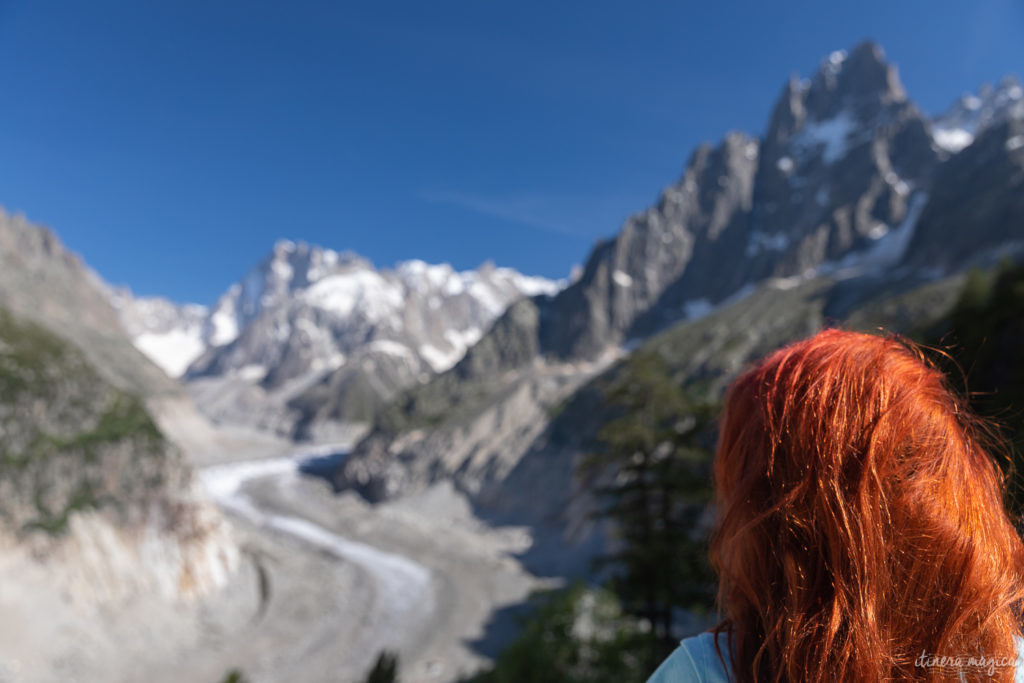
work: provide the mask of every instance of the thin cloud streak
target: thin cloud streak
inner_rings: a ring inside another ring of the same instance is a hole
[[[432,204],[451,206],[494,218],[572,237],[592,239],[598,236],[615,232],[628,212],[636,208],[635,198],[616,196],[593,197],[528,195],[493,197],[448,191],[421,191],[416,193],[417,198]]]

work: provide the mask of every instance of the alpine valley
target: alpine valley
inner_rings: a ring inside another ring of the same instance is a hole
[[[0,219],[0,612],[0,647],[0,680],[83,680],[215,680],[237,666],[250,681],[360,680],[382,649],[399,652],[403,681],[455,681],[482,668],[515,633],[515,613],[532,591],[566,577],[591,575],[592,560],[615,540],[612,529],[594,517],[602,475],[578,468],[612,418],[607,394],[644,360],[655,357],[674,382],[712,405],[745,362],[829,324],[930,338],[946,329],[971,273],[989,273],[1024,256],[1024,87],[1012,77],[956,100],[946,112],[932,117],[917,109],[879,45],[869,42],[826,56],[809,78],[786,80],[761,135],[734,131],[693,151],[680,177],[591,251],[578,275],[556,282],[487,263],[469,272],[412,260],[382,270],[354,253],[283,240],[211,306],[140,297],[104,282],[46,230],[6,213]]]

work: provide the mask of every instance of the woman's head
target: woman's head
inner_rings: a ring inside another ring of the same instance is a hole
[[[734,637],[734,667],[739,677],[763,680],[873,680],[941,677],[936,667],[918,666],[921,654],[1013,656],[1024,589],[1024,549],[1004,509],[1002,476],[986,445],[985,430],[917,349],[898,339],[831,329],[776,351],[737,379],[728,391],[715,464],[719,522],[712,544],[712,562],[720,576],[720,604]],[[996,674],[1013,677],[1013,667],[996,670]]]

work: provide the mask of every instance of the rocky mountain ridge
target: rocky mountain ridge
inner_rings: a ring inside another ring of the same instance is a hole
[[[761,139],[734,131],[717,146],[703,145],[693,153],[680,180],[662,192],[656,205],[629,218],[615,238],[595,245],[579,279],[554,297],[535,299],[541,321],[537,333],[540,354],[559,359],[587,358],[683,319],[697,317],[769,278],[801,277],[842,267],[889,269],[920,260],[920,237],[912,241],[918,219],[949,193],[964,194],[945,169],[983,164],[975,155],[984,145],[959,158],[971,145],[952,153],[937,142],[957,118],[950,114],[938,118],[934,124],[914,106],[878,45],[866,41],[849,52],[831,53],[810,80],[792,78],[785,84]],[[1006,161],[994,185],[1015,187],[1016,127],[1024,116],[1024,94],[1015,80],[1009,78],[972,104],[980,114],[972,120],[971,136],[992,138],[993,159]],[[989,246],[1004,241],[1002,228],[988,221],[972,230],[972,237]],[[955,257],[943,267],[956,269],[984,249],[949,250]]]
[[[653,207],[628,219],[617,237],[594,247],[579,280],[553,297],[536,297],[513,305],[452,370],[404,393],[382,412],[372,431],[337,470],[338,487],[356,489],[372,500],[402,495],[441,479],[451,479],[480,506],[481,512],[511,523],[559,519],[560,529],[587,527],[585,486],[574,479],[572,463],[590,432],[585,414],[558,433],[579,432],[572,448],[551,450],[551,428],[563,404],[602,373],[606,359],[674,333],[687,336],[689,358],[679,359],[680,379],[717,387],[752,355],[841,319],[905,330],[932,313],[915,303],[899,316],[885,311],[884,300],[930,301],[937,311],[952,304],[956,279],[965,268],[1024,254],[1024,146],[1015,144],[1021,132],[1020,92],[1007,80],[992,100],[1010,101],[972,130],[972,142],[955,151],[943,146],[940,128],[914,106],[878,45],[867,43],[827,56],[810,80],[790,79],[783,88],[762,137],[730,132],[718,147],[701,146],[691,157],[680,181],[667,188]],[[562,378],[557,390],[541,391],[553,375]],[[753,302],[777,317],[763,320]]]
[[[398,391],[449,368],[511,302],[523,296],[555,293],[562,284],[487,263],[472,271],[457,272],[449,264],[431,265],[414,259],[380,271],[357,254],[281,240],[266,259],[228,289],[212,308],[179,306],[157,299],[133,299],[115,294],[125,328],[132,334],[137,346],[173,372],[177,369],[206,413],[225,423],[246,423],[291,435],[309,424],[332,421],[358,423],[372,418],[373,410]]]
[[[956,159],[989,133],[1022,118],[1024,106],[1020,84],[1012,77],[957,100],[948,111],[932,119],[917,110],[878,45],[869,42],[826,56],[810,79],[790,78],[784,85],[762,136],[731,132],[716,146],[702,145],[693,153],[679,181],[665,189],[654,206],[629,218],[616,238],[596,245],[577,279],[561,291],[549,282],[486,266],[464,273],[412,260],[381,272],[355,255],[283,241],[209,310],[144,299],[121,307],[123,320],[139,347],[183,375],[203,412],[224,423],[242,423],[298,438],[353,433],[344,427],[368,423],[393,396],[453,366],[515,298],[536,294],[537,328],[517,336],[536,336],[537,354],[560,361],[593,360],[621,344],[630,344],[680,320],[697,318],[770,278],[801,277],[842,267],[892,269],[912,260],[937,262],[915,225],[943,224],[942,198],[966,193],[948,169],[979,163]],[[1005,243],[1005,235],[988,228],[971,236],[991,246]],[[978,250],[966,244],[943,269],[957,269]],[[1011,148],[1013,133],[995,133]],[[516,353],[526,363],[531,353]]]

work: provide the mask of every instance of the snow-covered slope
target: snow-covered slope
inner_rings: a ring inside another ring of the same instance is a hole
[[[975,94],[964,94],[944,113],[936,117],[932,123],[932,134],[936,146],[948,152],[956,153],[970,145],[982,131],[993,125],[1011,118],[1024,118],[1024,88],[1015,77],[1005,77],[995,88],[986,84]]]
[[[173,376],[181,377],[194,388],[193,395],[210,415],[225,422],[244,422],[279,431],[290,431],[295,418],[286,416],[289,402],[340,372],[345,387],[359,386],[358,418],[367,418],[365,407],[375,405],[400,389],[451,367],[512,302],[524,296],[556,293],[563,284],[486,263],[474,270],[459,272],[447,264],[432,265],[418,260],[401,262],[392,269],[378,269],[356,254],[282,240],[275,244],[270,254],[236,283],[209,309],[195,305],[180,305],[161,299],[134,299],[122,289],[111,296],[137,346]],[[333,393],[346,391],[336,386]]]
[[[514,270],[485,264],[472,271],[457,272],[448,264],[433,265],[416,260],[399,263],[394,269],[379,270],[358,255],[280,240],[269,256],[219,299],[208,318],[206,333],[207,352],[190,368],[189,377],[242,371],[255,375],[258,367],[269,384],[279,385],[309,371],[341,366],[347,357],[377,341],[376,350],[413,357],[435,372],[449,368],[511,302],[523,296],[557,292],[560,284],[543,278],[525,276]]]
[[[111,301],[118,312],[123,326],[132,338],[137,348],[157,364],[171,377],[180,377],[192,362],[204,352],[208,345],[208,335],[204,334],[208,312],[206,307],[195,304],[178,304],[163,298],[155,297],[145,297],[135,298],[126,288],[111,292]]]

